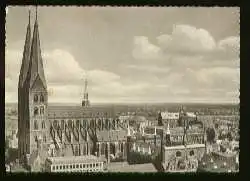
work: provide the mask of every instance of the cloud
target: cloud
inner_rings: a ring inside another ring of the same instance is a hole
[[[172,34],[164,34],[157,37],[158,42],[160,46],[168,51],[175,52],[196,52],[194,53],[200,52],[213,51],[216,47],[216,43],[214,39],[209,32],[203,29],[198,29],[189,25],[175,25],[173,28]]]
[[[155,59],[159,58],[160,54],[160,48],[157,46],[151,43],[150,43],[148,38],[144,36],[135,36],[134,39],[134,46],[133,53],[132,53],[134,58],[139,59]]]

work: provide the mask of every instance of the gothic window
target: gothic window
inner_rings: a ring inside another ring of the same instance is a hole
[[[34,101],[35,103],[38,102],[38,95],[34,95]]]
[[[34,130],[37,130],[38,129],[38,125],[37,120],[34,120]]]
[[[38,108],[36,106],[34,109],[34,116],[38,115]]]
[[[40,102],[44,102],[44,97],[41,93],[40,98]]]
[[[105,128],[108,129],[109,129],[109,120],[107,118],[105,121]]]
[[[87,126],[86,120],[83,120],[83,128],[86,128]]]
[[[102,122],[100,118],[98,121],[98,128],[101,129]]]
[[[61,120],[61,129],[64,129],[64,120]]]
[[[80,120],[77,120],[76,122],[77,128],[79,128],[80,122]]]
[[[115,126],[116,122],[117,121],[113,120],[113,125],[112,126],[114,130],[115,128]]]
[[[44,107],[42,105],[40,108],[40,114],[43,115],[44,113]]]
[[[42,129],[45,129],[45,121],[43,119],[42,124]]]
[[[35,142],[39,141],[38,140],[37,136],[34,137]]]
[[[43,142],[46,142],[46,135],[44,135],[43,138]]]
[[[58,121],[56,120],[53,121],[53,125],[56,129],[58,125]]]
[[[73,125],[72,120],[68,120],[68,124],[70,128],[71,127],[72,129]]]
[[[194,154],[194,151],[192,149],[189,154],[191,156],[195,155]]]
[[[180,157],[181,156],[181,152],[179,151],[176,152],[176,157]]]

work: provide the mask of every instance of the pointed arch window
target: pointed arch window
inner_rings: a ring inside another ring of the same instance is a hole
[[[37,107],[35,107],[34,110],[34,116],[38,115],[39,112]]]
[[[57,128],[58,124],[58,121],[56,120],[54,120],[53,123],[54,128]]]
[[[116,122],[117,121],[113,120],[113,124],[112,125],[113,129],[115,129]]]
[[[73,128],[71,127],[73,127],[73,123],[72,120],[68,120],[68,123],[69,127]]]
[[[46,142],[46,135],[44,135],[43,138],[43,142]]]
[[[45,121],[43,119],[42,124],[42,129],[45,129]]]
[[[38,125],[37,120],[34,120],[34,130],[38,130]]]
[[[38,95],[35,94],[34,97],[33,101],[36,103],[37,101],[38,103]]]
[[[44,102],[44,95],[42,93],[40,96],[40,102]]]
[[[100,118],[98,121],[98,128],[101,129],[102,121]]]
[[[77,128],[79,128],[80,124],[80,120],[77,120],[76,123]]]
[[[40,109],[40,114],[43,115],[44,113],[44,106],[41,106]]]
[[[61,120],[61,129],[64,129],[64,124],[65,124],[64,120]]]

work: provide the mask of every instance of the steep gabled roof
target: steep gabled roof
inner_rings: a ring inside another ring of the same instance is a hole
[[[30,10],[29,13],[29,22],[27,26],[27,29],[25,43],[23,52],[22,65],[21,63],[21,68],[19,76],[19,87],[23,87],[24,82],[25,82],[28,72],[30,61],[30,56],[31,40],[31,35],[30,18]]]

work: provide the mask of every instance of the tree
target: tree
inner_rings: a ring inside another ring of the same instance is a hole
[[[215,140],[215,130],[212,128],[208,128],[206,131],[207,136],[207,140],[208,142],[213,143]]]

